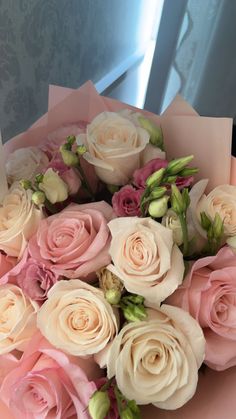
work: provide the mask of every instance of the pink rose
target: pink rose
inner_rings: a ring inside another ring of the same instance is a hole
[[[81,180],[78,173],[72,168],[69,167],[65,165],[60,156],[58,152],[55,158],[51,161],[47,168],[51,168],[55,171],[57,171],[59,175],[62,179],[68,186],[69,190],[69,195],[75,195],[78,191],[81,186]]]
[[[3,276],[13,268],[16,263],[16,259],[3,254],[0,251],[0,279]]]
[[[83,205],[72,204],[62,211],[43,220],[40,224],[37,232],[30,241],[29,246],[29,251],[32,257],[42,262],[55,273],[59,275],[63,275],[69,278],[85,277],[106,265],[110,262],[110,257],[108,252],[110,243],[110,234],[107,224],[113,217],[113,211],[111,206],[102,201]]]
[[[169,161],[158,158],[151,160],[147,163],[142,168],[135,170],[134,174],[133,175],[134,184],[139,188],[145,188],[146,186],[146,180],[150,175],[156,171],[157,171],[162,168],[166,168],[168,164],[168,162]]]
[[[84,121],[80,121],[77,123],[63,126],[54,131],[50,133],[40,146],[40,147],[48,156],[51,159],[55,153],[57,153],[61,144],[65,142],[67,137],[71,135],[75,135],[76,136],[84,132],[86,128],[87,124],[88,123]]]
[[[222,370],[236,365],[236,323],[235,319],[236,313],[236,256],[227,246],[220,250],[216,256],[202,258],[196,261],[193,265],[191,270],[185,279],[183,283],[167,300],[170,304],[181,307],[189,312],[199,323],[203,329],[206,341],[206,352],[205,363],[210,367],[217,370]]]
[[[140,204],[142,193],[143,195],[143,190],[141,189],[137,190],[135,189],[130,185],[126,185],[113,195],[112,199],[112,203],[115,214],[120,217],[129,216],[141,216]]]
[[[62,352],[54,348],[43,338],[38,333],[30,343],[26,351],[17,365],[6,376],[1,387],[0,393],[0,397],[10,409],[16,419],[36,419],[43,418],[68,419],[73,417],[89,419],[87,408],[91,396],[96,390],[96,386],[94,382],[89,380],[97,379],[101,374],[98,368],[95,364],[92,358],[80,360],[79,358],[69,357]]]
[[[58,279],[58,275],[57,275],[45,266],[43,262],[36,260],[29,255],[27,249],[22,258],[18,264],[0,279],[0,283],[3,284],[10,282],[19,285],[24,293],[26,295],[31,299],[38,302],[43,301],[47,298],[47,294],[49,290]]]

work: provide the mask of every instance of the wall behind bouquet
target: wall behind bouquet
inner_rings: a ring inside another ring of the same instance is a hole
[[[16,0],[0,0],[0,126],[2,130],[4,141],[24,130],[47,110],[47,104],[48,84],[56,84],[68,87],[77,88],[90,78],[94,83],[101,79],[117,65],[131,55],[145,48],[145,44],[149,38],[151,29],[146,25],[148,14],[152,13],[151,4],[153,0]]]

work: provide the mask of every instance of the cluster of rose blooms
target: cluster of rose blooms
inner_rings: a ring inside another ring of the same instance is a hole
[[[9,408],[15,418],[58,418],[129,419],[141,417],[141,405],[152,404],[161,409],[178,409],[195,394],[198,380],[198,370],[203,362],[211,368],[221,371],[236,364],[236,186],[224,185],[206,193],[207,179],[194,183],[194,175],[198,169],[189,167],[193,155],[167,162],[165,158],[161,129],[139,114],[126,110],[119,113],[103,112],[88,125],[80,124],[63,128],[49,135],[39,146],[19,149],[10,154],[6,166],[9,188],[0,209],[0,398]]]

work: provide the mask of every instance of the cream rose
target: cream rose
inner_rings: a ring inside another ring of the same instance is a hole
[[[230,185],[222,185],[218,186],[211,191],[207,196],[204,192],[208,182],[207,180],[202,180],[195,184],[190,193],[191,200],[191,204],[190,208],[192,213],[192,217],[196,227],[200,234],[204,237],[206,236],[206,232],[201,228],[200,223],[200,213],[205,212],[208,217],[213,221],[217,212],[224,223],[224,233],[226,237],[235,236],[236,234],[236,186]]]
[[[0,354],[8,353],[15,349],[24,351],[26,345],[30,339],[36,332],[36,313],[39,305],[25,297],[22,291],[18,286],[11,284],[6,284],[0,286]]]
[[[182,282],[184,270],[183,255],[173,241],[172,232],[160,224],[150,218],[140,218],[136,217],[122,218],[112,220],[108,225],[111,231],[112,237],[110,252],[113,264],[108,265],[108,269],[119,277],[128,291],[141,295],[149,302],[159,304],[172,293]]]
[[[107,184],[120,185],[126,184],[131,178],[134,171],[140,167],[141,161],[141,154],[145,148],[149,141],[149,135],[147,131],[139,126],[137,126],[129,119],[113,112],[103,112],[96,117],[87,127],[86,134],[82,134],[77,137],[78,144],[84,143],[88,150],[83,156],[88,162],[95,166],[95,170],[99,178]]]
[[[151,403],[160,408],[173,410],[182,406],[194,395],[198,380],[198,369],[203,361],[204,357],[205,342],[202,330],[196,321],[184,310],[166,305],[157,310],[148,309],[148,321],[130,323],[124,326],[112,343],[107,355],[107,366],[108,378],[115,376],[119,390],[129,399],[134,399],[139,405]]]
[[[43,176],[43,180],[42,181],[39,185],[39,189],[45,193],[47,199],[53,204],[64,201],[68,198],[69,188],[68,186],[57,173],[51,168],[49,168],[45,173]]]
[[[9,192],[5,197],[1,207],[0,205],[0,249],[4,251],[7,255],[20,258],[25,250],[28,241],[34,234],[37,230],[40,220],[42,217],[42,210],[35,207],[31,200],[32,196],[32,191],[23,189],[18,183],[14,183]]]
[[[11,184],[16,181],[19,181],[23,179],[33,181],[36,175],[44,170],[47,166],[49,162],[47,155],[42,151],[36,147],[27,147],[21,148],[16,150],[9,155],[7,159],[6,166],[6,170],[8,181]]]
[[[116,315],[110,304],[105,299],[102,291],[76,279],[72,281],[59,281],[52,287],[48,293],[48,299],[42,306],[38,314],[38,326],[42,333],[48,340],[54,346],[72,355],[83,356],[92,355],[103,349],[114,337],[117,333],[118,329],[118,325]]]

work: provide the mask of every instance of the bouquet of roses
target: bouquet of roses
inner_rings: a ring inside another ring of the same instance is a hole
[[[230,156],[230,120],[201,118],[179,98],[163,116],[159,117],[98,95],[91,84],[87,84],[77,91],[52,87],[48,113],[26,132],[6,143],[6,173],[8,189],[4,194],[0,209],[0,398],[3,417],[40,419],[61,418],[123,419],[161,417],[162,411],[175,411],[186,404],[197,392],[199,375],[205,376],[207,370],[224,371],[236,365],[236,186],[232,185],[235,162]],[[197,122],[199,142],[192,138],[186,144],[186,135],[194,135]],[[215,139],[211,146],[205,146],[206,157],[200,149],[206,140]],[[204,160],[212,154],[215,158],[214,167]],[[182,120],[176,109],[181,109]],[[188,124],[187,133],[182,129]]]

